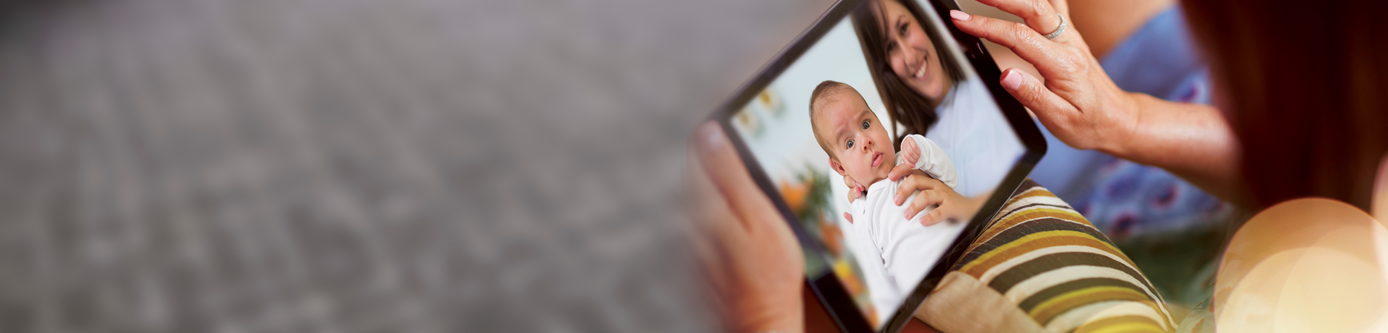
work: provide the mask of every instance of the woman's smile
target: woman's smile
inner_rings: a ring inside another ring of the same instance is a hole
[[[929,80],[928,74],[929,74],[928,70],[929,68],[928,63],[923,58],[919,68],[913,75],[914,78],[920,80]]]
[[[882,32],[886,37],[884,48],[886,62],[898,79],[912,90],[929,100],[937,101],[952,87],[953,81],[942,71],[940,55],[934,43],[922,25],[906,7],[897,1],[883,1],[881,5],[881,14],[877,17],[883,21]]]

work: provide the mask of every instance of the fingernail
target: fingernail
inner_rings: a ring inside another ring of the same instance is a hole
[[[1015,69],[1007,72],[1004,76],[1001,82],[1004,87],[1010,91],[1016,91],[1020,86],[1022,82],[1021,75]]]
[[[968,21],[971,17],[970,15],[961,11],[957,10],[951,10],[950,15],[953,19],[963,21]]]
[[[724,136],[719,125],[715,122],[709,122],[704,124],[703,124],[699,130],[703,138],[705,150],[712,150],[722,147]]]

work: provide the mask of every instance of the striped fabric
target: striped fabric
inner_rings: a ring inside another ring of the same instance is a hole
[[[999,293],[1047,331],[1056,332],[1169,332],[1175,329],[1169,312],[1156,290],[1131,260],[1115,247],[1108,238],[1066,203],[1028,178],[1019,188],[955,268]]]

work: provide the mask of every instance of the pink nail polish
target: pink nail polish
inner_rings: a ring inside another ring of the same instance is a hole
[[[710,123],[705,124],[701,130],[703,134],[705,143],[704,149],[705,148],[710,150],[721,147],[723,136],[720,127],[717,123],[710,122]]]
[[[1019,72],[1018,74],[1016,69],[1006,72],[1001,82],[1004,87],[1010,91],[1016,91],[1020,86],[1022,81]]]
[[[963,21],[968,21],[971,17],[970,15],[961,11],[957,10],[951,10],[950,15],[953,19]]]

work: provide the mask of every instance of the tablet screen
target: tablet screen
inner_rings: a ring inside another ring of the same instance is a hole
[[[874,330],[888,321],[929,271],[936,265],[1027,150],[982,79],[967,60],[932,3],[913,0],[867,0],[842,18],[731,116],[729,121],[754,159],[798,220],[793,222],[818,245],[817,253],[806,252],[808,276],[834,275]],[[899,183],[886,178],[889,170],[902,163],[929,176],[933,189],[907,198],[905,206],[894,203]],[[907,218],[907,207],[920,195],[942,198],[942,204]],[[927,214],[938,209],[944,220],[928,221]]]

